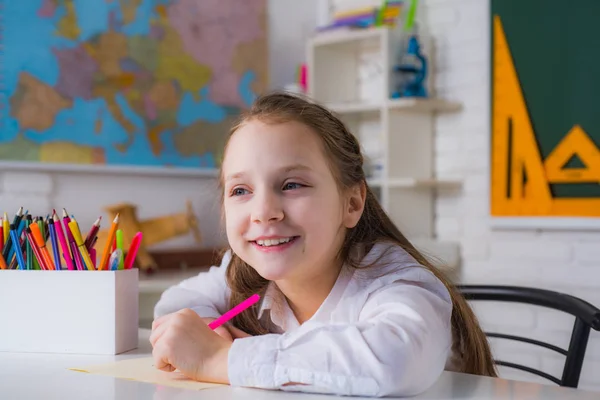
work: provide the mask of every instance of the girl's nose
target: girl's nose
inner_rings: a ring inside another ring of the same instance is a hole
[[[253,200],[255,202],[251,216],[252,222],[261,223],[265,223],[276,222],[282,220],[284,216],[283,208],[280,199],[274,194],[270,193],[266,193],[261,196],[255,196]]]

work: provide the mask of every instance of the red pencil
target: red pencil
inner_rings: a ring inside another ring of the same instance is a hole
[[[84,244],[88,251],[90,250],[92,246],[92,242],[93,242],[99,230],[102,217],[101,215],[94,223],[92,226],[85,239]]]

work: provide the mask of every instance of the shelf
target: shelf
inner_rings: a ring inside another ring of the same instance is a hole
[[[388,109],[393,110],[403,110],[415,112],[455,112],[461,110],[461,104],[459,103],[437,98],[400,98],[398,99],[392,99],[388,100],[387,105]]]
[[[382,103],[374,102],[350,102],[326,103],[325,106],[335,113],[342,114],[354,114],[373,113],[380,112],[384,107],[392,111],[421,112],[453,112],[461,110],[461,104],[443,99],[431,98],[402,98],[400,99],[391,99]]]
[[[369,40],[380,39],[387,29],[388,28],[347,28],[345,29],[342,28],[333,30],[322,32],[312,37],[310,41],[313,46],[324,46],[338,44],[342,44]]]
[[[408,236],[417,239],[414,244],[425,253],[441,259],[451,269],[459,265],[459,246],[455,243],[440,243],[435,240],[435,204],[437,197],[461,189],[463,185],[460,179],[435,177],[436,118],[441,114],[459,112],[463,107],[461,103],[436,97],[433,72],[425,83],[431,98],[413,97],[391,98],[397,81],[394,71],[406,34],[402,29],[383,28],[341,29],[318,33],[306,45],[308,69],[312,72],[309,82],[308,95],[340,117],[378,168],[374,177],[367,179],[369,186],[375,193],[382,207],[396,225]],[[435,48],[432,36],[422,35],[419,40],[424,54],[430,55],[428,69],[435,72]]]
[[[380,112],[382,108],[381,104],[376,103],[372,102],[351,102],[345,103],[339,102],[341,103],[330,103],[326,104],[327,108],[332,111],[339,114],[354,114],[371,113],[375,113]]]
[[[429,188],[452,189],[457,189],[462,186],[462,182],[458,180],[442,179],[427,179],[405,178],[394,178],[385,180],[377,178],[375,179],[367,179],[368,184],[372,187],[381,187],[385,185],[389,188]]]

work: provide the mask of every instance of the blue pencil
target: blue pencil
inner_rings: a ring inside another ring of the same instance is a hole
[[[20,238],[25,227],[25,218],[24,218],[20,220],[19,225],[17,231],[17,237]],[[11,248],[8,255],[8,260],[12,260],[15,250],[15,246],[11,246]],[[24,215],[24,216],[27,215],[27,211]],[[13,240],[15,240],[11,238],[11,242]]]
[[[55,228],[53,219],[49,219],[48,224],[51,242],[56,270],[60,270],[62,269],[61,260],[59,252],[57,236]]]
[[[13,244],[16,249],[15,253],[17,260],[18,266],[20,270],[25,270],[26,266],[23,256],[22,252],[20,250],[20,241],[17,235],[17,231],[15,229],[14,224],[10,224],[10,234],[12,238]]]

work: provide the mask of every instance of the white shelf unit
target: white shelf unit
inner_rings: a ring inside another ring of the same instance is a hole
[[[316,34],[307,42],[307,59],[309,75],[308,95],[337,114],[358,138],[366,155],[379,160],[380,172],[368,179],[369,186],[377,193],[384,208],[403,233],[418,247],[426,253],[442,259],[449,267],[457,268],[459,261],[459,251],[457,243],[437,241],[434,236],[435,198],[442,190],[456,190],[461,188],[460,180],[438,179],[434,176],[434,121],[439,112],[457,112],[462,105],[434,97],[432,77],[434,55],[432,41],[428,38],[420,36],[422,48],[428,59],[428,73],[427,86],[430,98],[391,98],[394,81],[392,68],[399,60],[403,41],[401,30],[383,27],[358,30],[340,30]],[[378,66],[379,74],[370,75],[363,71],[369,63]]]

